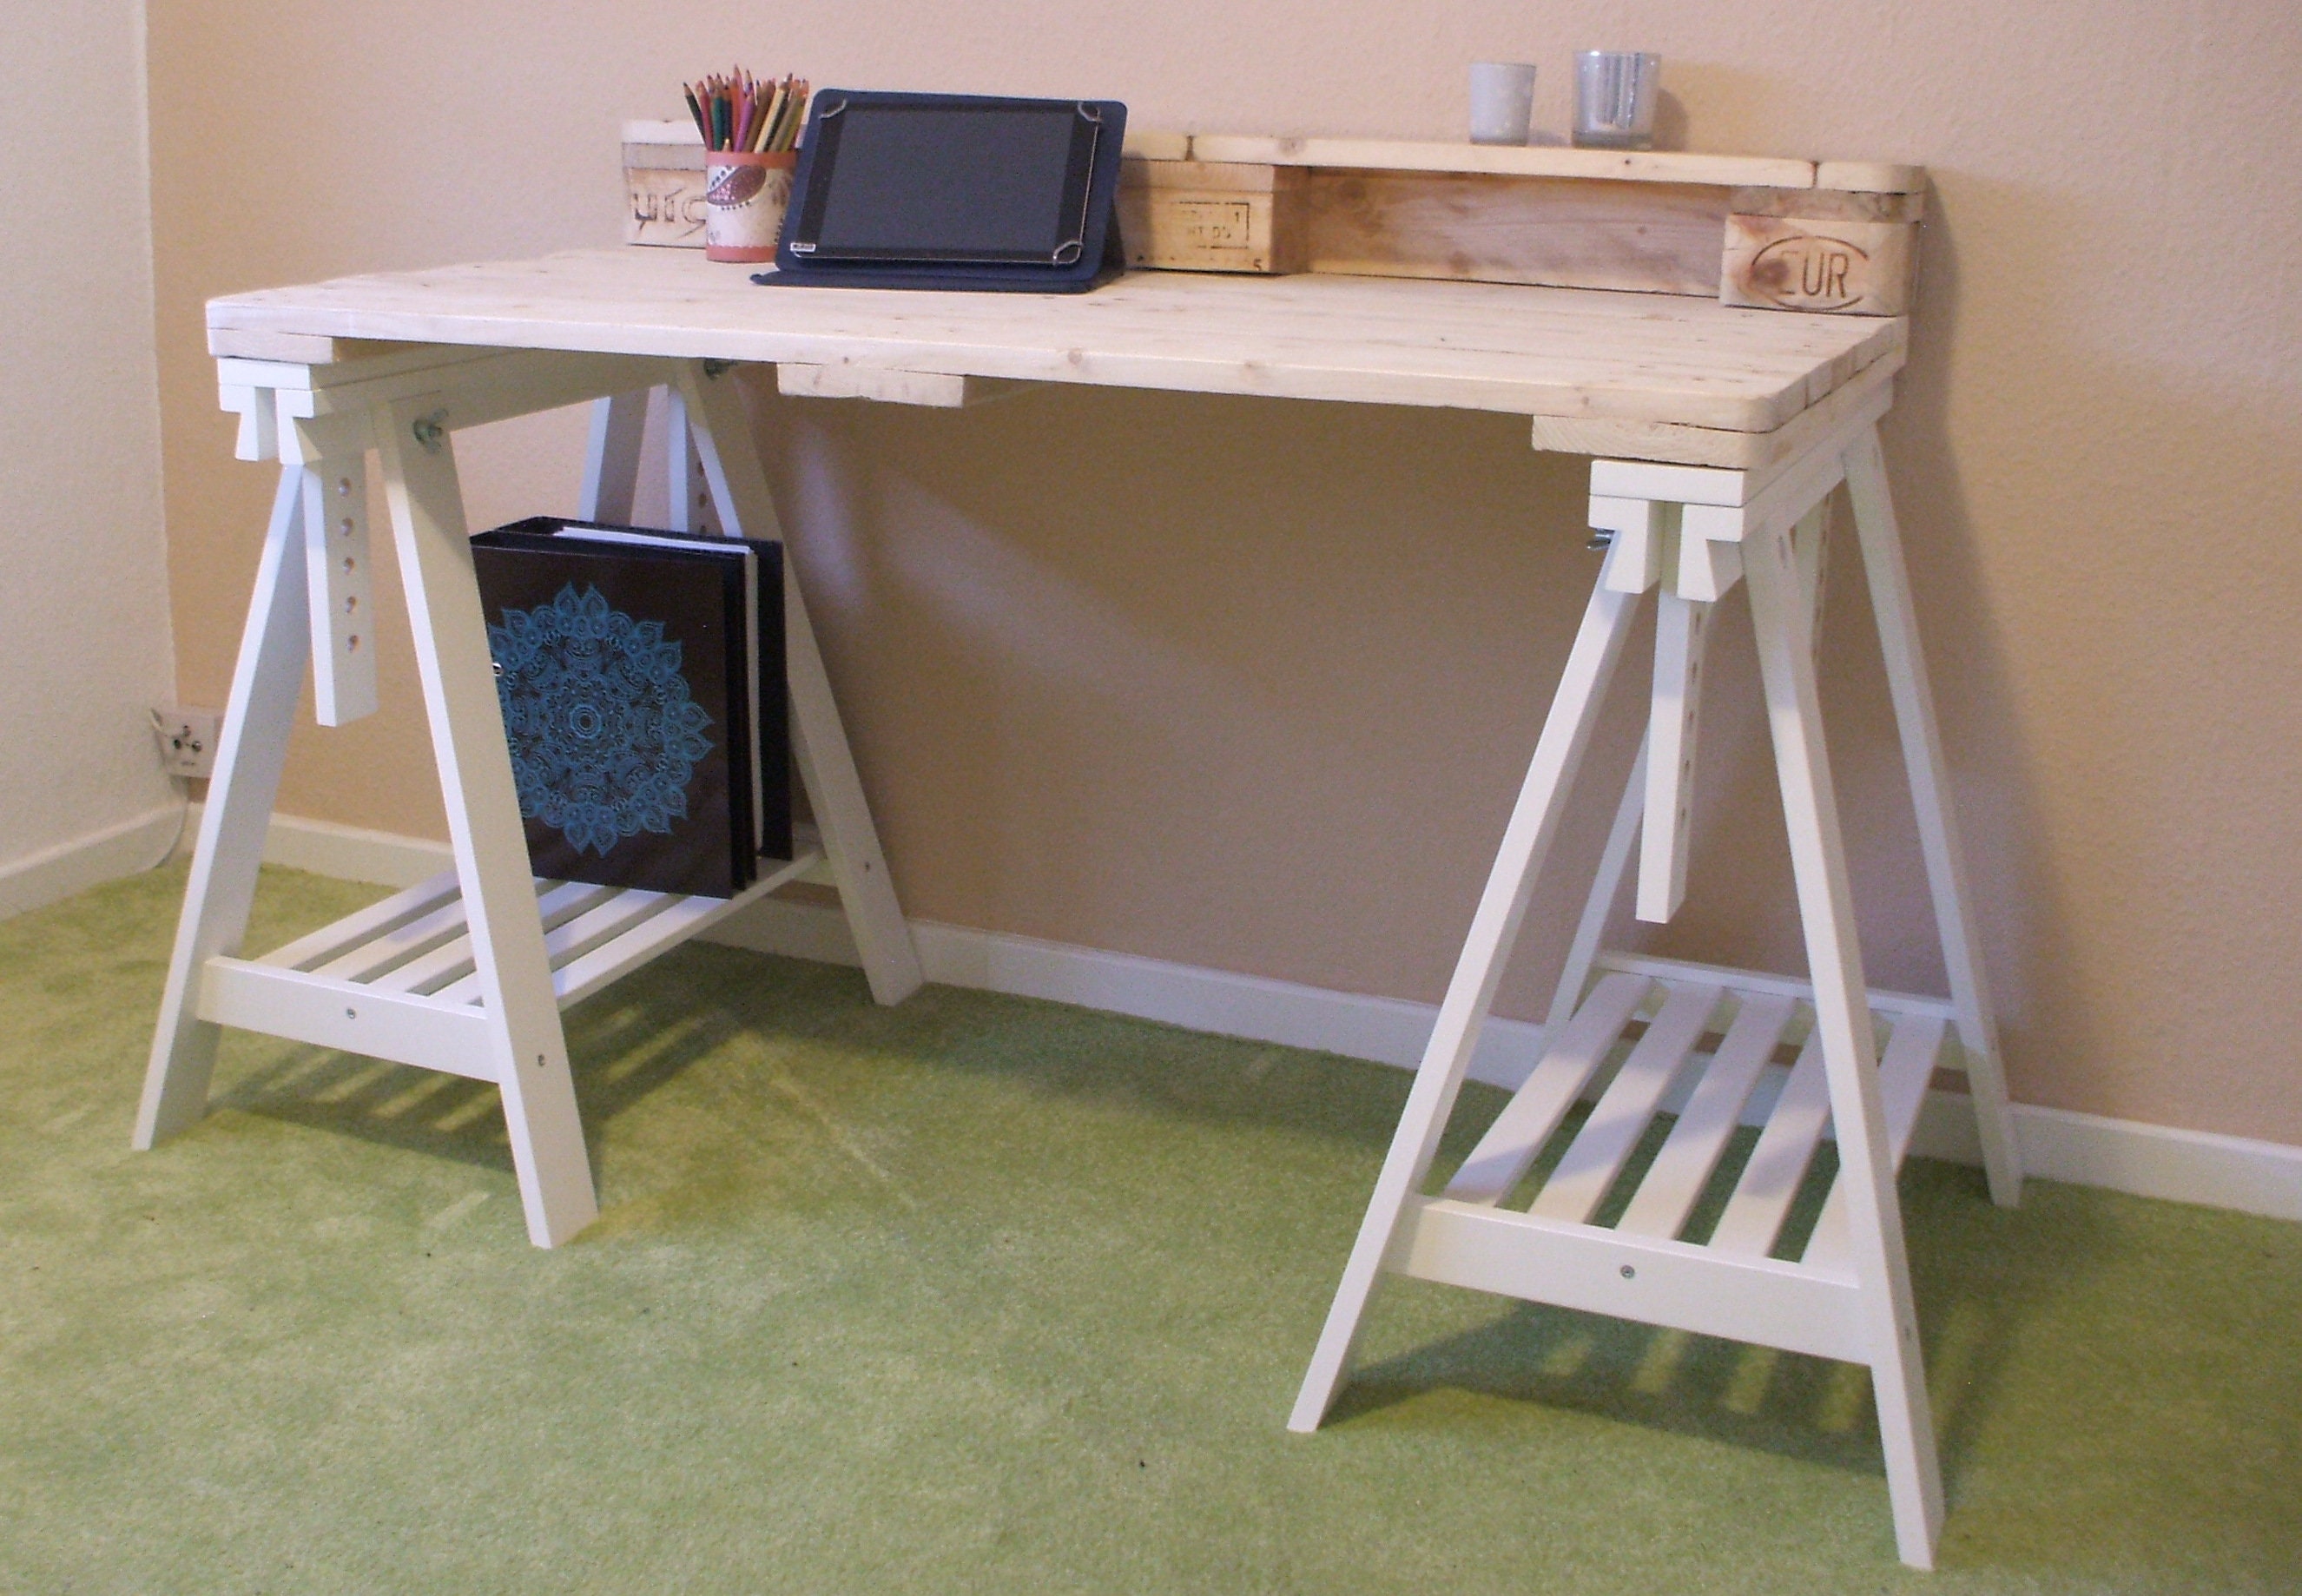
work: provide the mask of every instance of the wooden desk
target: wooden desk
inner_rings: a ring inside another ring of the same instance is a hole
[[[730,366],[772,362],[785,392],[961,406],[1018,382],[1065,382],[1508,412],[1529,416],[1534,447],[1593,454],[1590,517],[1609,551],[1291,1423],[1315,1429],[1343,1380],[1366,1298],[1386,1270],[1867,1364],[1873,1370],[1902,1555],[1929,1560],[1941,1505],[1893,1180],[1934,1069],[1968,1073],[1995,1196],[2011,1202],[2021,1182],[1878,436],[1907,336],[1903,321],[1735,309],[1671,296],[1401,280],[1141,274],[1080,298],[765,290],[689,252],[622,249],[360,278],[227,298],[209,307],[212,348],[245,458],[281,459],[281,483],[204,821],[137,1136],[141,1147],[202,1113],[217,1026],[233,1023],[496,1081],[502,1089],[532,1237],[544,1246],[572,1236],[595,1212],[558,1012],[737,905],[531,881],[450,449],[457,428],[587,399],[600,400],[583,506],[590,517],[628,517],[644,390],[667,386],[724,532],[777,537],[774,507]],[[450,874],[260,960],[237,953],[310,637],[323,722],[349,720],[374,705],[372,650],[363,652],[366,449],[380,451],[457,859]],[[1678,905],[1710,607],[1748,584],[1812,976],[1807,982],[1607,953],[1599,944],[1635,849],[1640,915],[1667,920]],[[1850,488],[1953,989],[1941,1000],[1873,992],[1864,983],[1818,707],[1811,632],[1832,492]],[[1637,607],[1659,588],[1655,680],[1646,749],[1626,792],[1528,1082],[1439,1196],[1423,1187]],[[795,752],[877,998],[899,1002],[921,979],[789,561],[785,561]],[[1823,1134],[1836,1124],[1840,1172],[1812,1237],[1782,1257],[1786,1218]],[[1578,1097],[1598,1102],[1529,1206],[1505,1205]],[[1671,1102],[1674,1125],[1618,1221],[1595,1225],[1646,1130]],[[1699,1243],[1679,1236],[1704,1192],[1725,1182],[1726,1219]],[[1756,1151],[1739,1172],[1721,1162],[1740,1121],[1764,1120]],[[1797,1055],[1769,1109],[1759,1105],[1778,1048]],[[817,862],[807,854],[764,876],[763,892]]]

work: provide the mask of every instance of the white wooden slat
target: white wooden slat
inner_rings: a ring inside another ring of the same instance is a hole
[[[1794,1001],[1786,995],[1738,993],[1740,1006],[1718,1049],[1617,1226],[1621,1231],[1667,1238],[1677,1236],[1725,1154],[1746,1105],[1794,1012]]]
[[[601,899],[549,930],[544,939],[547,958],[555,970],[566,963],[635,928],[682,900],[681,895],[624,888]],[[433,995],[444,1003],[468,1003],[480,1001],[480,979],[476,970],[437,989]]]
[[[767,874],[734,899],[723,900],[696,896],[680,899],[618,937],[558,965],[554,972],[555,995],[562,1008],[570,1006],[682,942],[693,937],[720,919],[791,882],[809,878],[824,861],[819,849],[797,849],[794,859]]]
[[[1859,1359],[1864,1356],[1856,1287],[1851,1279],[1785,1261],[1722,1254],[1702,1247],[1442,1199],[1417,1199],[1390,1256],[1390,1267],[1414,1277],[1831,1358]]]
[[[1547,1046],[1534,1070],[1495,1120],[1444,1190],[1448,1198],[1490,1205],[1500,1203],[1524,1175],[1617,1041],[1652,985],[1641,978],[1609,976],[1601,980],[1555,1042]]]
[[[267,953],[256,962],[285,968],[306,969],[429,911],[457,895],[456,874],[451,868]]]
[[[1725,994],[1716,987],[1691,986],[1672,991],[1593,1108],[1530,1208],[1533,1214],[1569,1222],[1584,1222],[1599,1207],[1707,1027]]]
[[[476,966],[468,930],[411,960],[375,977],[368,985],[377,990],[428,994],[460,978]],[[547,932],[618,890],[595,884],[530,880],[540,891],[535,900],[542,928]]]
[[[209,960],[204,970],[198,1010],[206,1020],[318,1046],[491,1081],[499,1079],[491,1065],[483,1018],[475,1011],[458,1009],[411,995],[380,993],[306,972],[219,956]]]
[[[313,974],[349,982],[366,982],[466,933],[466,916],[459,895],[429,911],[310,967]]]
[[[1726,987],[1741,994],[1770,994],[1811,1004],[1811,984],[1799,979],[1743,970],[1700,962],[1605,951],[1596,960],[1597,968],[1642,976],[1660,981],[1697,981]],[[1869,1008],[1891,1015],[1911,1014],[1952,1018],[1953,1011],[1950,999],[1872,987],[1868,994]],[[1801,1040],[1807,1032],[1803,1018],[1794,1014],[1789,1039]]]
[[[1804,1045],[1715,1231],[1706,1245],[1725,1252],[1764,1256],[1775,1243],[1830,1119],[1830,1098],[1819,1033]]]
[[[1947,1034],[1947,1022],[1935,1017],[1912,1017],[1897,1022],[1881,1057],[1879,1084],[1891,1164],[1898,1171],[1907,1154],[1922,1105]],[[1807,1263],[1835,1269],[1851,1269],[1843,1188],[1835,1183],[1803,1256]]]

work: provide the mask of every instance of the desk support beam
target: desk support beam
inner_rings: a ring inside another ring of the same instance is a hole
[[[247,929],[270,818],[293,727],[309,640],[304,532],[304,466],[283,464],[234,675],[155,1034],[131,1146],[144,1151],[196,1122],[206,1112],[221,1029],[198,1018],[197,1007],[207,958],[238,953]]]
[[[597,1215],[597,1205],[526,855],[526,846],[452,449],[453,407],[430,395],[399,401],[376,415],[375,430],[426,707],[488,1029],[489,1061],[500,1088],[530,1239],[546,1247],[570,1239]]]
[[[794,751],[804,785],[874,997],[883,1004],[897,1004],[923,984],[923,973],[885,860],[805,606],[793,547],[784,537],[733,368],[708,371],[701,361],[680,365],[676,390],[723,532],[729,535],[783,542],[786,644]]]

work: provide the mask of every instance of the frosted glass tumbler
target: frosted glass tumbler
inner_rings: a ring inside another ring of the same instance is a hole
[[[1470,67],[1470,139],[1477,144],[1524,146],[1529,142],[1533,101],[1538,69],[1531,64],[1503,63],[1476,63]]]
[[[1574,142],[1579,146],[1644,149],[1651,145],[1661,58],[1658,54],[1624,51],[1584,51],[1577,55],[1576,106]]]

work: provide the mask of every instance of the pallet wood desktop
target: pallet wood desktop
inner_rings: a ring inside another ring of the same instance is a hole
[[[1483,410],[1525,416],[1533,448],[1592,455],[1590,520],[1609,545],[1594,590],[1290,1423],[1315,1429],[1345,1379],[1368,1294],[1389,1271],[1860,1363],[1872,1370],[1901,1554],[1929,1561],[1942,1507],[1894,1182],[1932,1071],[1966,1072],[1997,1200],[2013,1201],[2021,1179],[1877,428],[1905,353],[1903,320],[1732,308],[1708,298],[1397,278],[1141,273],[1081,297],[763,290],[685,249],[614,249],[337,281],[212,302],[210,342],[244,458],[279,460],[280,482],[167,986],[135,1140],[146,1147],[203,1113],[219,1026],[235,1025],[495,1082],[501,1090],[531,1238],[547,1247],[574,1236],[596,1213],[559,1012],[741,904],[532,880],[466,542],[452,439],[465,426],[596,400],[582,515],[628,517],[647,391],[671,395],[675,520],[776,539],[777,513],[732,371],[770,365],[784,393],[952,407],[1041,382]],[[364,453],[378,451],[454,847],[453,870],[282,949],[250,958],[239,948],[306,659],[314,663],[320,719],[340,725],[374,706]],[[1807,981],[1624,955],[1600,943],[1635,852],[1640,913],[1667,919],[1680,895],[1708,616],[1739,584],[1749,592],[1812,978]],[[1846,483],[1878,624],[1952,990],[1938,999],[1867,988],[1817,701],[1812,630],[1831,493]],[[1651,589],[1661,606],[1647,745],[1623,797],[1531,1076],[1441,1192],[1424,1187],[1636,609]],[[792,727],[820,840],[746,895],[822,869],[837,886],[878,1002],[900,1002],[922,978],[841,725],[872,705],[836,702],[802,602],[803,574],[786,561]],[[1796,1256],[1778,1256],[1786,1218],[1822,1138],[1835,1129],[1840,1167],[1819,1223]],[[1578,1097],[1597,1102],[1538,1194],[1508,1201]],[[1625,1209],[1620,1177],[1676,1084],[1676,1118]],[[1729,1181],[1724,1220],[1699,1243],[1679,1235],[1707,1188]],[[1736,1124],[1763,1115],[1756,1151],[1737,1172],[1721,1163]]]

